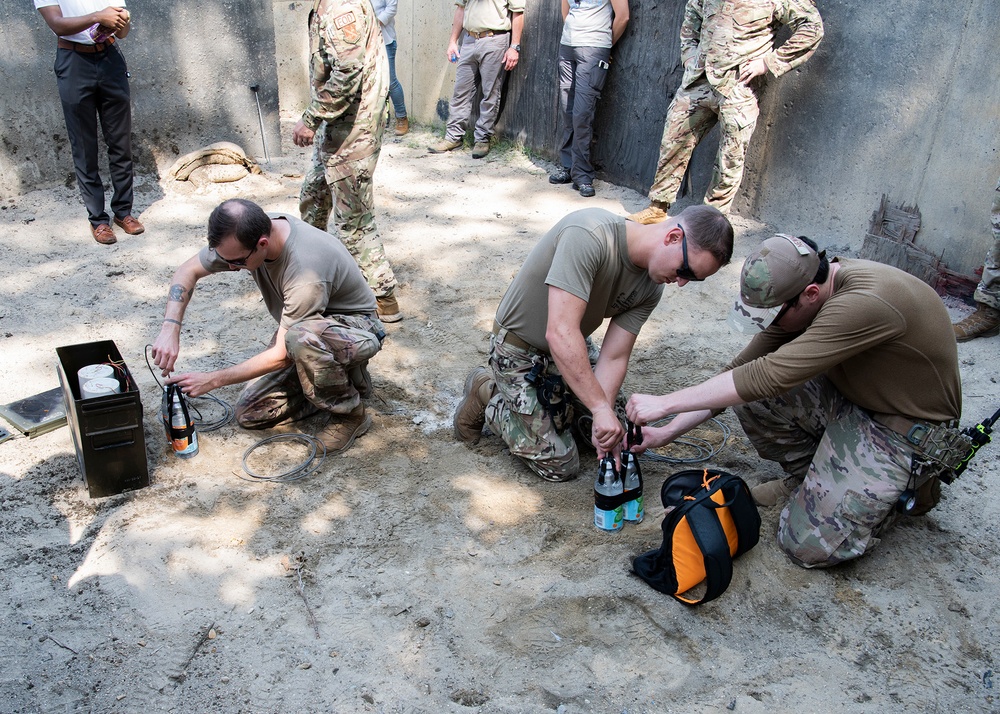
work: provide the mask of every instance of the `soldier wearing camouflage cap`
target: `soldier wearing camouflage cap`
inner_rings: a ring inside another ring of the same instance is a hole
[[[704,201],[728,213],[742,179],[746,151],[758,118],[758,95],[761,79],[766,73],[778,78],[810,58],[823,38],[822,20],[813,0],[688,0],[680,35],[681,56],[684,72],[680,86],[668,110],[663,132],[657,169],[649,194],[650,205],[629,218],[640,223],[655,223],[665,220],[667,210],[675,198],[695,147],[716,123],[720,123],[720,143],[711,182]],[[776,32],[783,24],[791,29],[791,36],[775,47]]]
[[[377,300],[379,317],[384,323],[402,320],[394,290],[397,283],[375,223],[372,179],[380,151],[386,121],[389,78],[387,57],[378,19],[370,0],[315,0],[309,16],[311,101],[292,131],[294,143],[300,147],[315,145],[312,165],[304,179],[300,194],[300,212],[302,220],[326,232],[332,208],[341,240],[358,263]]]
[[[917,498],[911,514],[926,512],[938,502],[940,474],[948,475],[969,451],[957,427],[961,411],[961,388],[956,345],[947,311],[932,288],[900,269],[866,260],[828,259],[810,239],[777,235],[765,241],[743,264],[740,294],[729,320],[740,329],[756,333],[750,343],[721,373],[703,383],[663,396],[634,394],[625,409],[632,420],[645,425],[671,414],[679,415],[665,426],[644,428],[641,449],[664,445],[727,407],[734,406],[746,434],[762,458],[778,462],[790,476],[754,487],[753,496],[761,506],[786,502],[779,520],[778,543],[794,562],[804,567],[825,567],[864,555],[899,517],[898,502]]]

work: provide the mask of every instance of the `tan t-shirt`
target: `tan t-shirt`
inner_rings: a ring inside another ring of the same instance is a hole
[[[834,279],[834,294],[823,304],[811,325],[799,333],[787,333],[774,325],[756,336],[730,364],[738,394],[745,402],[775,396],[824,373],[848,400],[867,410],[936,422],[952,420],[961,416],[961,385],[956,344],[950,318],[939,296],[927,284],[897,268],[866,260],[843,259]]]
[[[259,269],[249,272],[259,288],[268,311],[281,326],[287,329],[293,324],[307,318],[334,315],[362,314],[373,315],[376,309],[375,295],[365,280],[355,260],[337,238],[287,214],[268,212],[270,219],[286,219],[291,231],[281,253],[276,260],[265,262]],[[199,253],[200,262],[205,269],[213,273],[232,270],[228,264],[220,259],[217,254],[206,246]]]
[[[572,212],[546,233],[531,252],[502,299],[496,315],[499,324],[540,350],[549,351],[545,337],[548,315],[548,286],[561,288],[588,303],[580,327],[585,337],[594,332],[607,317],[631,334],[637,334],[659,301],[664,287],[652,281],[645,270],[634,265],[628,256],[625,219],[602,209],[593,208]]]
[[[464,8],[463,28],[470,32],[481,32],[489,30],[497,32],[505,32],[511,30],[511,24],[510,13],[523,13],[525,8],[525,0],[457,0],[456,5]]]

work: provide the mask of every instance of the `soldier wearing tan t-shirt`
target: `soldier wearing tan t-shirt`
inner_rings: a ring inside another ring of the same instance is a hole
[[[580,470],[579,455],[563,405],[571,401],[592,415],[591,441],[599,456],[616,455],[625,431],[614,408],[637,334],[660,299],[664,284],[682,285],[707,278],[730,260],[734,233],[728,220],[715,208],[698,205],[657,226],[642,226],[598,208],[573,212],[556,224],[536,245],[505,294],[495,316],[489,368],[475,368],[466,381],[465,396],[455,412],[454,425],[457,438],[475,444],[485,423],[508,444],[510,450],[546,481],[564,481],[574,478]],[[599,352],[592,365],[588,338],[607,318],[611,318]],[[562,394],[559,405],[541,395]],[[538,389],[542,379],[548,387]]]
[[[898,519],[897,504],[905,491],[917,495],[916,511],[925,512],[937,504],[937,480],[969,452],[956,427],[961,413],[961,388],[956,345],[947,311],[931,287],[897,268],[866,260],[827,260],[808,239],[776,234],[746,260],[732,322],[743,330],[760,331],[724,372],[699,385],[663,396],[633,394],[627,406],[628,417],[643,425],[673,414],[679,415],[664,427],[644,429],[641,447],[650,448],[668,443],[727,406],[733,406],[750,440],[763,458],[778,462],[790,477],[758,485],[751,491],[759,505],[775,505],[789,498],[779,518],[778,545],[802,567],[823,567],[861,556],[878,543],[880,534]]]
[[[330,453],[342,452],[370,428],[372,421],[361,400],[372,388],[367,363],[381,348],[386,329],[376,315],[376,298],[353,257],[339,240],[295,217],[278,213],[267,214],[252,201],[230,198],[215,209],[208,220],[208,245],[177,268],[171,282],[162,329],[152,348],[152,357],[165,376],[172,374],[179,352],[180,326],[197,281],[216,272],[247,270],[260,289],[266,308],[279,325],[269,347],[239,364],[212,371],[175,374],[166,383],[179,385],[187,396],[196,397],[223,386],[252,381],[243,391],[236,406],[236,421],[246,429],[262,429],[301,419],[323,410],[330,415],[330,422],[316,435]]]

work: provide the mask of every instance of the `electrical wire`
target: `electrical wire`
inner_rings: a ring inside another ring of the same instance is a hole
[[[242,467],[247,476],[239,476],[244,480],[258,482],[291,482],[305,477],[315,472],[319,469],[326,457],[326,446],[315,437],[299,433],[275,435],[264,439],[249,447],[244,453],[242,459]],[[260,474],[251,469],[248,464],[249,458],[254,451],[263,446],[276,442],[296,442],[303,443],[309,447],[309,453],[303,461],[281,472],[271,475]]]
[[[209,432],[217,430],[232,422],[235,417],[235,410],[233,406],[215,395],[210,393],[197,397],[187,397],[191,410],[196,417],[193,422],[197,432]],[[196,405],[192,404],[193,401],[213,402],[222,408],[223,416],[213,420],[206,419]],[[144,356],[151,375],[160,388],[165,391],[166,387],[158,378],[150,363],[149,352],[152,346],[147,344],[144,350]]]
[[[649,449],[640,455],[640,460],[662,462],[674,464],[692,464],[704,462],[710,460],[722,451],[727,443],[731,432],[730,428],[716,418],[712,418],[705,424],[712,423],[721,431],[721,440],[717,445],[707,439],[687,434],[676,439],[668,445],[657,450]],[[671,456],[664,452],[671,450],[674,446],[686,448],[693,451],[694,455],[689,457]],[[673,415],[662,420],[650,424],[650,426],[660,426],[672,420]]]

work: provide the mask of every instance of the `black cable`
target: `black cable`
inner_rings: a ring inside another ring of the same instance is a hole
[[[197,397],[187,397],[188,401],[200,400],[211,401],[223,408],[223,416],[214,420],[206,420],[196,406],[191,403],[191,410],[198,417],[194,422],[195,429],[200,432],[208,432],[217,430],[230,423],[235,417],[235,410],[230,404],[210,393]],[[161,390],[166,390],[165,386],[158,378],[149,361],[149,352],[152,346],[147,344],[144,349],[144,356],[148,369]]]
[[[319,469],[326,457],[326,446],[315,437],[299,433],[292,434],[280,434],[266,438],[254,444],[245,451],[242,458],[242,467],[247,476],[240,476],[243,480],[259,482],[290,482],[306,477]],[[253,452],[262,446],[279,441],[293,441],[303,443],[310,447],[309,453],[303,461],[282,472],[272,475],[265,475],[254,472],[248,465],[248,459]]]

